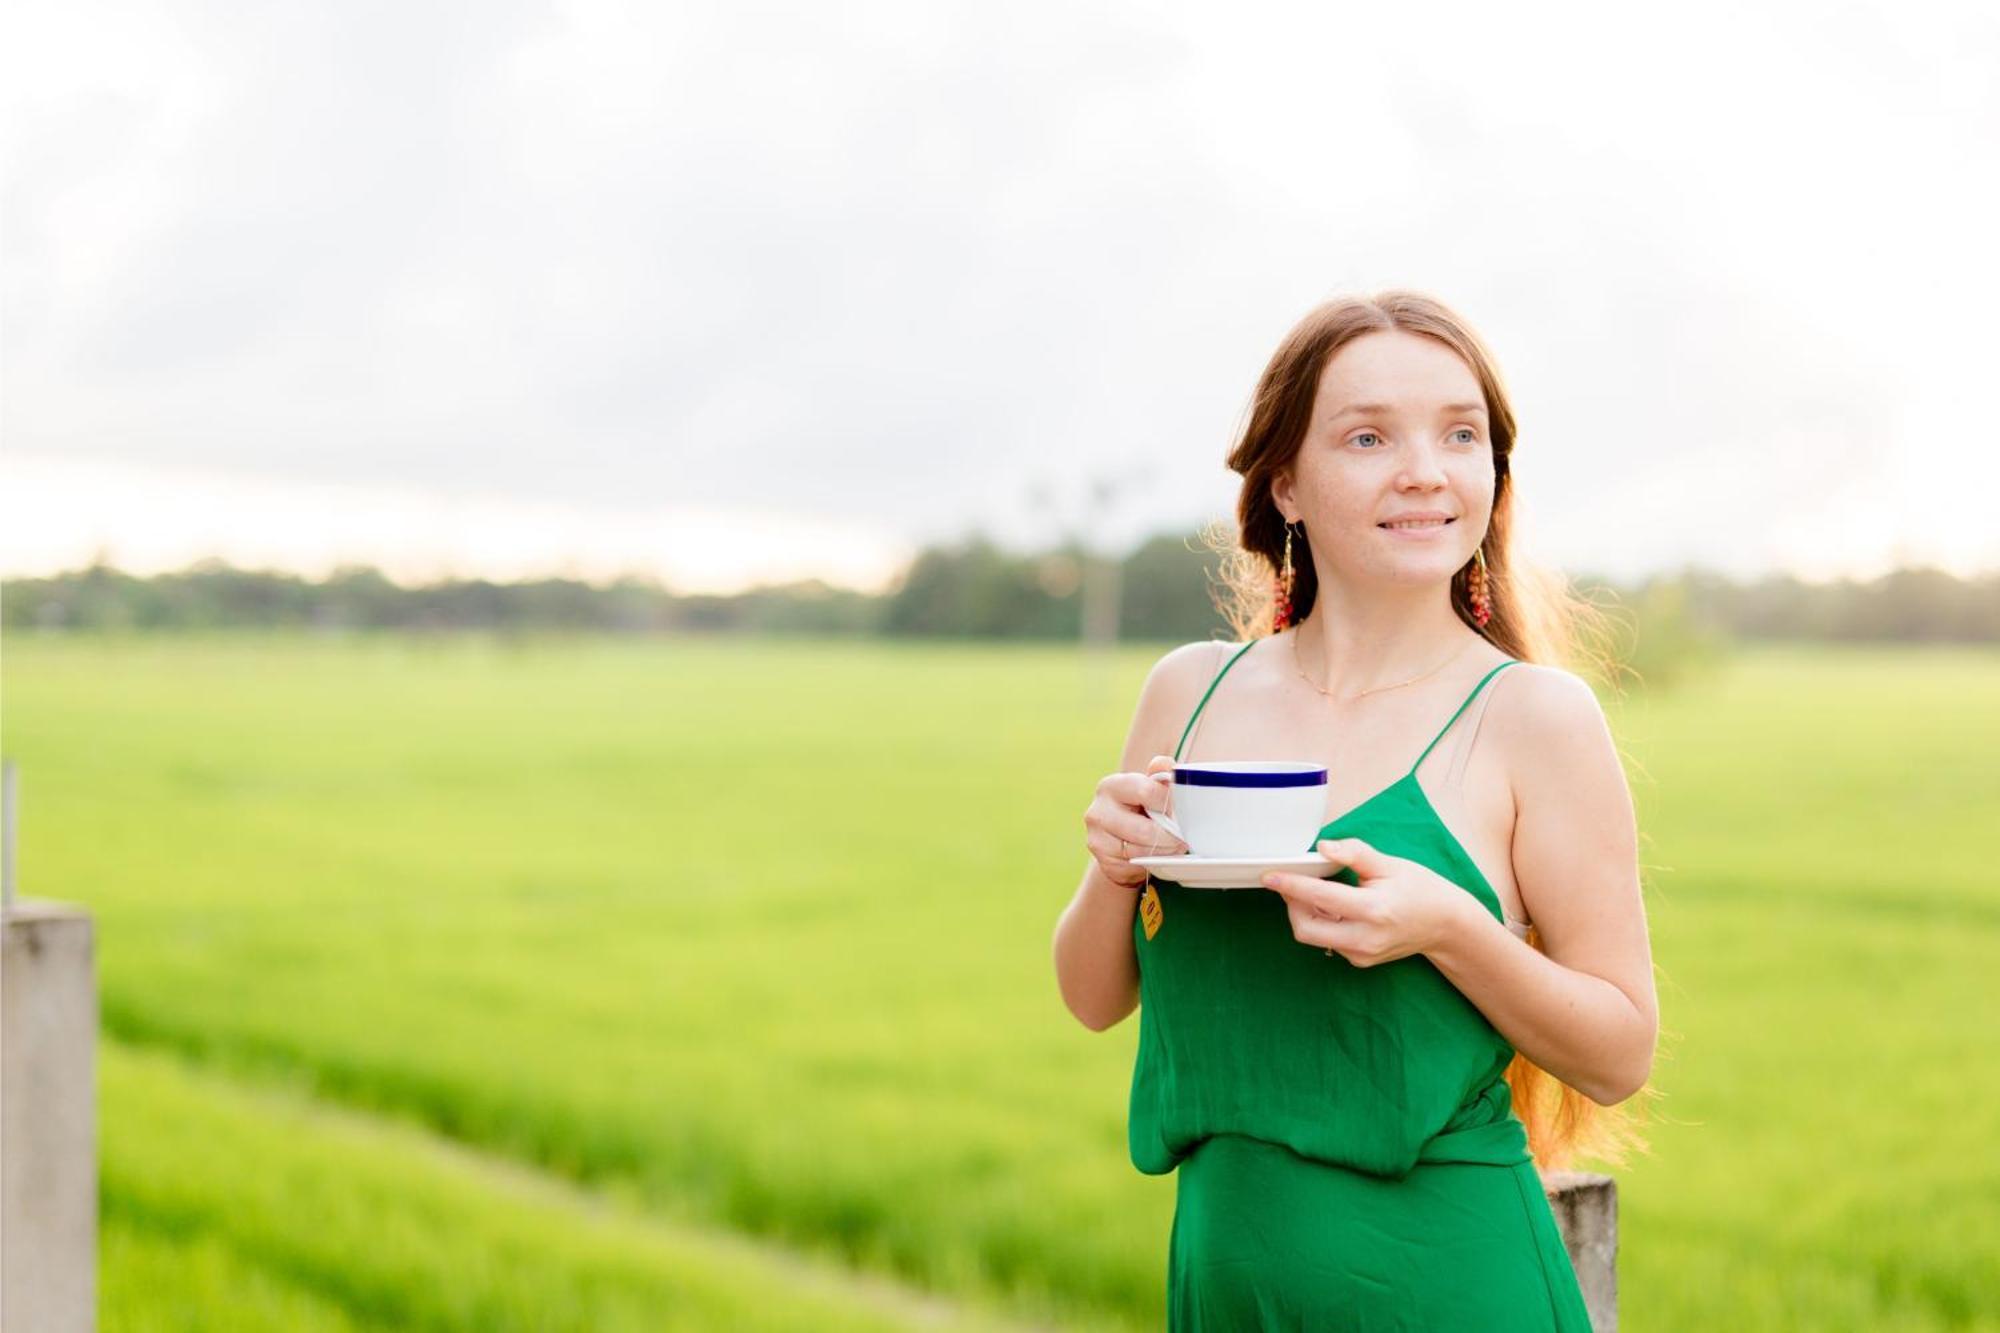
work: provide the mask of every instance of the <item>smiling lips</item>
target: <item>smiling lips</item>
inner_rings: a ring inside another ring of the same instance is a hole
[[[1424,515],[1377,524],[1388,531],[1422,533],[1440,531],[1454,520],[1452,516],[1438,515]]]

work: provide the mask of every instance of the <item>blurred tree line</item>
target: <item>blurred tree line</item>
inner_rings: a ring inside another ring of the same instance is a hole
[[[1091,554],[1073,544],[1021,555],[978,536],[921,551],[890,590],[874,595],[809,581],[722,595],[680,595],[636,575],[601,585],[560,577],[501,584],[473,578],[405,588],[370,567],[346,567],[317,582],[285,573],[241,570],[215,560],[141,579],[99,562],[79,571],[0,582],[0,625],[9,630],[165,630],[251,627],[344,630],[443,630],[790,633],[1068,640],[1081,634],[1081,592]],[[1688,661],[1730,639],[2000,642],[2000,573],[1967,579],[1916,567],[1864,582],[1808,583],[1781,574],[1743,583],[1695,569],[1625,585],[1587,575],[1571,579],[1577,591],[1609,613],[1618,661]],[[1160,535],[1118,561],[1119,635],[1130,640],[1183,641],[1229,635],[1210,597],[1220,558],[1192,535]]]

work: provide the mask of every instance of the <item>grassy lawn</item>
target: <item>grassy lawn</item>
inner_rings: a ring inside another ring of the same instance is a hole
[[[0,667],[7,753],[23,767],[23,883],[96,912],[102,1001],[103,1297],[107,1328],[873,1327],[967,1311],[1072,1326],[1160,1327],[1173,1182],[1140,1177],[1124,1158],[1124,1109],[1136,1024],[1089,1034],[1059,1004],[1048,935],[1082,868],[1080,813],[1116,751],[1154,647],[1124,649],[1100,679],[1065,648],[810,642],[445,641],[224,637],[69,640],[13,635]],[[1999,813],[2000,653],[1786,648],[1747,652],[1674,694],[1612,705],[1640,806],[1665,1027],[1652,1153],[1620,1169],[1624,1327],[2000,1328],[2000,1069],[1981,1021],[2000,997],[2000,882],[1974,841]]]

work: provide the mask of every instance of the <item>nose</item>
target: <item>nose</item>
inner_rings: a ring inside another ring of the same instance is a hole
[[[1399,488],[1414,490],[1442,489],[1448,479],[1435,446],[1419,440],[1403,453],[1404,464],[1398,476]]]

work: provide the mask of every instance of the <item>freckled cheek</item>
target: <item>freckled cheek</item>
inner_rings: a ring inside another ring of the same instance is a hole
[[[1321,483],[1313,489],[1311,502],[1317,513],[1325,516],[1337,527],[1344,528],[1364,521],[1372,509],[1371,493],[1359,478],[1334,475],[1322,478]]]

